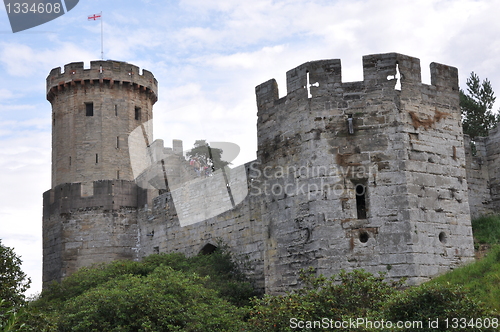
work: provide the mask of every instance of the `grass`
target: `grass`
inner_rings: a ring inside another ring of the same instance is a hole
[[[478,300],[486,304],[487,308],[488,307],[500,313],[500,245],[495,245],[490,251],[482,260],[473,263],[449,272],[430,281],[431,284],[445,284],[460,285]]]
[[[488,245],[500,244],[500,215],[488,215],[490,216],[485,216],[472,220],[472,224],[474,239],[477,244],[490,244]]]
[[[459,285],[470,292],[475,298],[484,303],[488,307],[500,313],[500,215],[485,216],[472,220],[472,225],[475,244],[476,248],[484,244],[492,247],[484,258],[475,262],[447,273],[430,281],[431,284],[446,284]]]

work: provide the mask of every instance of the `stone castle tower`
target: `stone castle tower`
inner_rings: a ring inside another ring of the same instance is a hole
[[[151,109],[157,97],[156,82],[152,74],[126,63],[109,61],[91,62],[91,69],[84,70],[81,63],[68,64],[62,74],[59,68],[53,69],[47,80],[47,97],[53,106],[53,186],[44,195],[44,283],[60,280],[82,266],[119,259],[138,259],[154,253],[181,252],[190,255],[210,252],[222,240],[238,258],[248,262],[243,267],[258,287],[274,294],[298,286],[298,271],[313,266],[319,274],[331,275],[345,269],[363,268],[371,272],[384,271],[390,279],[405,277],[417,284],[473,258],[473,247],[470,214],[469,197],[476,192],[486,196],[484,172],[476,171],[470,177],[466,166],[477,163],[467,156],[460,120],[457,68],[431,63],[431,85],[421,84],[419,59],[395,53],[363,56],[364,81],[342,83],[340,59],[308,62],[287,72],[287,95],[280,99],[276,80],[271,80],[256,87],[258,148],[257,159],[242,166],[238,172],[204,178],[195,178],[185,169],[179,141],[174,141],[174,150],[165,148],[162,141],[151,142],[150,126],[145,122],[152,119]],[[132,170],[126,135],[145,138],[144,148],[154,148],[139,155],[151,156],[149,171],[138,177]],[[173,173],[180,175],[159,191],[138,187],[139,182],[160,183]],[[229,205],[210,215],[201,210],[215,202]],[[472,178],[478,189],[471,193],[467,180]],[[141,129],[138,136],[130,135],[136,127]],[[245,180],[241,191],[242,175]],[[183,223],[190,216],[197,216]]]
[[[141,125],[146,131],[145,135],[151,137],[151,126],[143,126],[152,116],[153,105],[157,100],[157,81],[151,73],[145,70],[141,74],[138,67],[124,62],[108,61],[93,61],[90,69],[85,69],[82,62],[66,64],[63,74],[60,67],[53,69],[47,78],[47,99],[52,105],[52,189],[44,194],[43,240],[44,248],[43,281],[60,280],[80,267],[96,262],[106,262],[121,258],[135,258],[138,254],[132,250],[136,246],[137,221],[134,213],[137,206],[137,196],[128,145],[128,137],[133,130]]]

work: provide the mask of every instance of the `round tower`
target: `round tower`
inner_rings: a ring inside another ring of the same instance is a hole
[[[152,119],[152,108],[157,99],[157,82],[152,73],[144,69],[141,75],[138,67],[125,62],[111,61],[92,61],[89,69],[84,69],[83,61],[65,65],[63,74],[60,67],[52,69],[47,79],[47,99],[52,105],[52,188],[64,183],[86,183],[98,180],[111,180],[115,179],[134,180],[128,148],[128,136],[135,128]],[[143,126],[145,130],[151,130],[151,126]],[[153,133],[147,133],[149,138]]]
[[[137,210],[143,203],[145,195],[137,186],[134,178],[128,144],[129,133],[140,126],[145,138],[152,137],[151,127],[152,108],[157,99],[157,82],[152,74],[144,69],[141,74],[138,67],[124,62],[110,61],[93,61],[89,69],[84,69],[83,62],[66,64],[63,74],[60,67],[52,70],[47,78],[47,98],[52,105],[52,188],[43,194],[43,277],[44,287],[54,281],[60,281],[82,267],[122,259],[138,259],[138,241]],[[150,144],[146,141],[139,149]]]

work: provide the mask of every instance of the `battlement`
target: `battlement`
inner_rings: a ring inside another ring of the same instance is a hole
[[[134,181],[118,180],[101,180],[85,183],[67,183],[59,185],[43,194],[44,208],[44,215],[48,216],[54,213],[69,213],[73,211],[81,209],[102,207],[105,210],[116,210],[123,207],[136,208],[138,205],[138,188]]]
[[[396,53],[388,53],[363,56],[363,82],[342,82],[341,59],[322,60],[308,62],[286,72],[287,96],[283,97],[283,101],[289,99],[305,99],[326,96],[341,96],[345,93],[360,93],[368,90],[381,89],[394,90],[399,80],[402,92],[408,87],[418,85],[427,86],[421,83],[421,76],[420,59]],[[458,70],[453,67],[432,62],[430,66],[431,78],[431,85],[435,89],[445,89],[458,91]],[[274,78],[256,87],[257,106],[260,111],[271,107],[280,100],[278,86]]]
[[[140,72],[140,68],[134,65],[124,62],[108,60],[109,61],[92,61],[89,69],[84,69],[84,62],[79,62],[69,63],[64,66],[64,72],[61,72],[61,67],[52,69],[46,80],[47,92],[47,100],[51,101],[57,93],[59,91],[65,88],[76,86],[78,84],[86,84],[95,85],[93,84],[108,85],[111,89],[116,84],[121,86],[126,85],[137,90],[145,92],[149,95],[153,102],[156,102],[158,93],[158,83],[151,72],[144,69]]]

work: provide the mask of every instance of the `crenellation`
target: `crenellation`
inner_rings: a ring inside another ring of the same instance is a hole
[[[91,61],[91,69],[84,69],[84,62],[77,62],[68,64],[64,66],[63,74],[60,67],[52,69],[47,78],[47,98],[50,102],[61,90],[73,87],[81,86],[98,84],[103,85],[105,82],[111,89],[116,82],[119,86],[128,85],[146,93],[156,103],[158,92],[158,83],[151,72],[143,70],[141,75],[139,67],[123,62],[113,61],[110,60],[106,61]]]
[[[47,79],[48,97],[53,106],[53,188],[44,194],[44,282],[60,280],[82,266],[121,258],[138,259],[154,253],[179,252],[189,255],[207,254],[222,242],[239,258],[249,263],[242,267],[258,288],[270,293],[280,293],[300,286],[298,270],[311,267],[328,276],[343,270],[363,268],[371,272],[387,271],[387,279],[408,278],[409,283],[419,283],[473,258],[473,246],[470,218],[486,211],[500,211],[500,175],[494,165],[500,157],[500,134],[494,130],[488,138],[476,140],[477,155],[473,157],[468,138],[463,139],[458,94],[457,68],[431,63],[431,85],[422,84],[419,59],[396,53],[363,56],[363,82],[342,82],[341,61],[337,59],[308,62],[286,72],[287,95],[280,98],[276,80],[272,79],[256,86],[258,158],[245,165],[218,171],[209,176],[200,176],[183,156],[182,140],[174,140],[170,149],[160,140],[152,141],[152,106],[156,100],[157,84],[150,72],[124,62],[95,61],[85,70],[82,63],[67,64],[62,75],[60,67],[53,69]],[[140,172],[132,175],[131,160],[140,166]],[[92,116],[83,116],[91,110],[89,102],[93,103]],[[129,152],[131,145],[140,148]]]
[[[443,90],[447,89],[453,91],[459,91],[458,78],[458,69],[454,67],[449,66],[433,62],[430,64],[431,76],[431,85],[436,86],[439,90]],[[457,97],[456,93],[451,95],[452,96]]]
[[[255,90],[257,100],[257,104],[258,112],[264,111],[270,109],[279,98],[279,94],[278,87],[277,83],[275,79],[272,79],[256,87]]]

